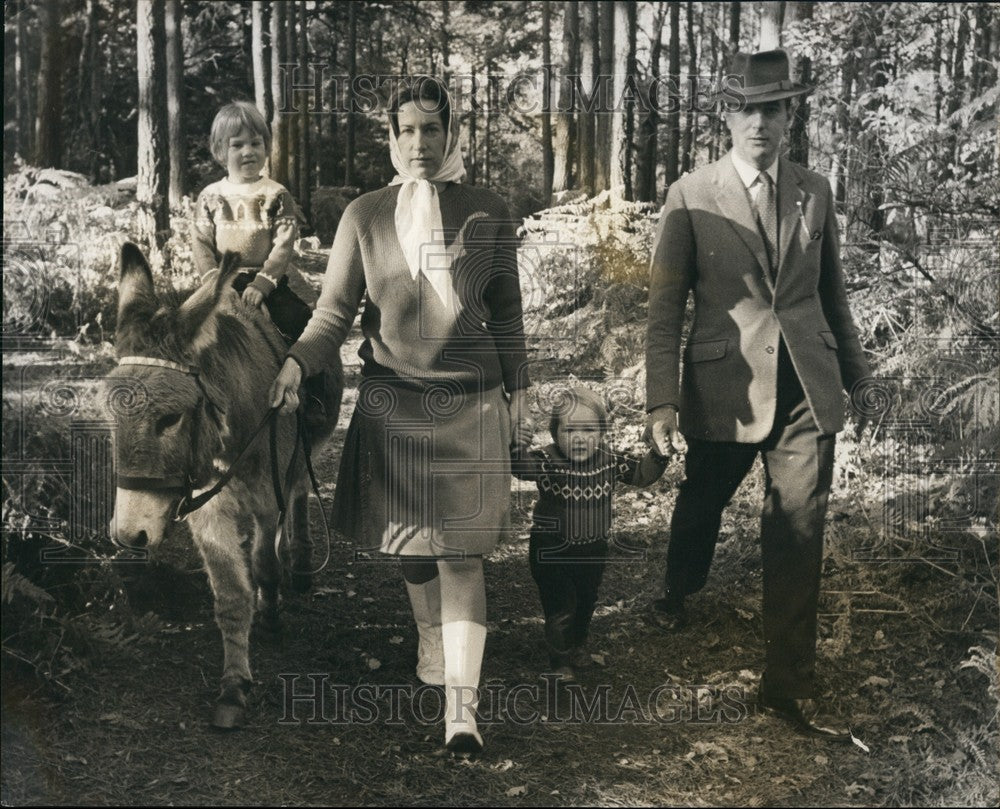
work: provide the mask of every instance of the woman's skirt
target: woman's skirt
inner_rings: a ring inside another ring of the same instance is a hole
[[[386,380],[364,379],[359,388],[358,399],[345,439],[334,500],[334,528],[361,545],[358,549],[395,555],[457,558],[490,553],[508,528],[511,481],[509,448],[511,433],[508,407],[499,387],[480,393],[467,393],[444,381],[421,392]]]

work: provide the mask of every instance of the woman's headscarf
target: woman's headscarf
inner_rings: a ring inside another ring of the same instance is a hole
[[[449,99],[450,119],[447,129],[444,159],[440,168],[432,177],[425,179],[412,176],[403,161],[391,118],[389,128],[390,157],[397,174],[388,185],[401,185],[395,209],[395,225],[398,239],[413,279],[417,279],[419,273],[423,273],[445,306],[450,307],[453,294],[450,269],[454,257],[444,244],[442,237],[443,228],[438,193],[432,182],[461,182],[466,176],[458,135],[457,117]],[[442,92],[447,98],[447,90],[442,86]]]

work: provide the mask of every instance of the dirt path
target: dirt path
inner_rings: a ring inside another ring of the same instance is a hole
[[[87,668],[66,676],[69,691],[58,699],[8,690],[3,697],[3,804],[143,804],[632,805],[845,805],[960,804],[995,796],[996,729],[981,729],[995,708],[981,672],[958,666],[990,628],[991,610],[938,596],[947,582],[922,564],[892,573],[893,599],[886,598],[870,565],[851,561],[850,549],[864,543],[871,531],[849,499],[833,501],[820,621],[820,667],[834,702],[850,712],[868,751],[803,738],[752,707],[762,659],[759,553],[755,542],[760,484],[746,483],[728,511],[710,585],[692,603],[692,626],[668,638],[645,624],[640,616],[664,569],[665,530],[681,469],[675,460],[663,480],[648,490],[623,492],[616,501],[619,549],[606,574],[592,632],[592,667],[583,674],[580,696],[591,718],[565,720],[570,708],[546,700],[540,605],[527,564],[527,527],[533,495],[527,486],[516,493],[513,535],[487,561],[489,632],[483,676],[490,699],[484,701],[486,752],[478,761],[458,763],[442,755],[437,690],[419,688],[414,673],[417,636],[396,566],[356,558],[354,547],[336,541],[310,595],[286,601],[281,640],[254,637],[251,650],[255,681],[246,728],[226,735],[208,728],[222,657],[208,586],[188,537],[169,540],[158,562],[123,573],[128,602],[150,630],[87,659]],[[350,389],[336,437],[317,463],[327,505],[355,391]],[[324,683],[326,702],[314,722],[310,703],[288,704],[289,682],[298,694]],[[350,717],[335,695],[352,694]],[[352,359],[357,343],[342,353]]]

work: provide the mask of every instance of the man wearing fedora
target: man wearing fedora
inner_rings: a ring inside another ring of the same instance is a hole
[[[761,520],[765,665],[759,695],[761,707],[795,723],[803,731],[838,740],[850,740],[847,723],[830,716],[817,701],[815,674],[817,605],[822,558],[822,534],[833,469],[835,435],[844,424],[844,393],[870,375],[848,305],[841,266],[833,195],[825,178],[778,155],[789,121],[789,100],[813,89],[790,81],[788,55],[779,50],[734,56],[726,87],[720,93],[733,143],[731,153],[671,184],[660,219],[652,257],[647,345],[647,437],[663,452],[688,446],[684,481],[672,517],[664,597],[654,601],[648,617],[659,628],[670,632],[686,624],[684,598],[705,586],[723,510],[760,453],[765,471],[765,495]],[[694,319],[683,355],[683,382],[680,378],[682,324],[689,293],[694,293]]]

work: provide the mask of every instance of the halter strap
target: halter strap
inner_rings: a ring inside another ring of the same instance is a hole
[[[166,368],[190,375],[199,376],[199,369],[195,366],[185,365],[169,360],[157,358],[141,356],[127,356],[119,359],[118,365],[134,365],[158,367]]]

